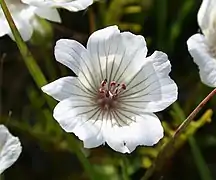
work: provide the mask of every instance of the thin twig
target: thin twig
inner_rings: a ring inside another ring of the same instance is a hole
[[[151,167],[147,170],[145,174],[141,179],[142,180],[148,180],[153,175],[155,171],[159,171],[163,166],[167,159],[168,160],[172,155],[172,153],[168,153],[173,151],[175,142],[186,129],[191,122],[192,122],[194,118],[206,104],[216,93],[216,89],[215,89],[210,93],[209,93],[207,97],[197,106],[185,120],[178,128],[173,136],[163,147],[159,153],[157,157]]]

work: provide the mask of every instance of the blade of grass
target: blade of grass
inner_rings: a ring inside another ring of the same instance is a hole
[[[145,175],[140,179],[143,180],[147,180],[152,177],[152,176],[155,172],[160,170],[168,159],[170,158],[170,154],[173,154],[171,153],[170,153],[174,148],[175,143],[179,140],[178,139],[187,128],[194,118],[211,98],[216,94],[216,89],[215,89],[210,93],[209,93],[205,99],[195,108],[183,122],[178,128],[171,139],[164,145],[158,154],[158,155],[150,168],[146,171]]]
[[[167,41],[164,41],[164,37],[166,36],[166,29],[167,25],[166,27],[167,19],[167,0],[155,0],[156,15],[157,27],[157,48],[162,49],[162,48],[165,49],[164,47],[164,43]]]
[[[200,173],[200,178],[203,180],[213,180],[213,179],[206,163],[202,155],[194,137],[189,137],[189,142],[191,149],[194,160],[198,170],[199,175]],[[184,120],[186,117],[183,110],[182,109],[178,103],[177,102],[173,104],[173,108],[176,113],[176,114],[181,121],[185,121]]]
[[[40,68],[37,64],[30,51],[29,51],[27,46],[23,40],[14,22],[10,13],[4,0],[0,0],[1,7],[10,27],[16,42],[21,54],[28,69],[35,82],[40,89],[43,85],[47,84],[47,82]],[[90,178],[91,180],[95,180],[96,179],[95,176],[93,169],[91,165],[84,155],[81,151],[76,140],[72,137],[74,136],[70,136],[69,142],[71,143],[78,158],[86,172]]]
[[[182,6],[177,15],[177,19],[175,19],[174,23],[171,25],[169,34],[170,34],[169,38],[168,39],[168,47],[170,51],[173,51],[174,44],[176,43],[176,40],[179,36],[182,31],[182,27],[184,22],[186,18],[189,14],[191,10],[191,8],[192,10],[196,1],[192,0],[186,0],[188,1],[184,1]]]

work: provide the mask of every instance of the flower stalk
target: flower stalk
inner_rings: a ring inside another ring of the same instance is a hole
[[[147,180],[152,177],[152,175],[156,172],[154,171],[159,171],[163,166],[165,164],[166,160],[168,160],[172,154],[173,153],[168,153],[173,151],[175,144],[176,143],[178,139],[187,128],[194,118],[206,104],[216,93],[216,89],[213,90],[213,91],[209,93],[203,101],[194,109],[184,121],[178,128],[173,136],[163,147],[159,153],[157,157],[150,168],[147,171],[141,180]]]
[[[36,62],[34,58],[22,38],[14,22],[6,4],[4,0],[0,0],[0,4],[4,14],[7,20],[18,47],[25,63],[29,71],[35,82],[39,88],[45,84],[47,84],[47,81],[40,68]],[[94,172],[92,167],[89,162],[81,151],[75,139],[71,135],[70,139],[71,145],[72,143],[74,147],[74,151],[79,160],[83,166],[83,167],[91,180],[95,180]],[[49,100],[47,100],[47,101],[51,107],[52,106]]]

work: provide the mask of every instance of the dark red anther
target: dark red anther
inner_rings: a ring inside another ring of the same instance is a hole
[[[122,89],[125,90],[126,89],[126,85],[124,84],[125,83],[121,84]]]
[[[101,86],[104,87],[106,85],[107,81],[107,79],[105,79],[101,82]]]
[[[116,82],[115,81],[111,81],[110,86],[115,86],[116,84]]]

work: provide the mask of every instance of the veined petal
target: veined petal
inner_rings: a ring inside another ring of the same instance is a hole
[[[121,127],[117,126],[113,126],[111,125],[104,130],[104,137],[106,141],[106,142],[110,147],[116,151],[123,153],[130,153],[135,150],[136,147],[140,145],[151,146],[157,143],[163,136],[163,128],[158,118],[153,114],[147,113],[143,115],[135,117],[136,122],[132,122],[129,126],[123,126]]]
[[[157,112],[163,110],[171,104],[176,101],[177,97],[177,86],[173,80],[169,76],[171,69],[171,65],[166,54],[158,51],[155,51],[150,57],[146,58],[145,63],[138,73],[127,82],[126,81],[127,89],[123,92],[122,92],[120,96],[121,102],[121,107],[139,112]]]
[[[204,36],[200,34],[195,34],[188,39],[187,43],[188,49],[190,53],[193,58],[194,62],[198,65],[200,77],[202,82],[207,85],[211,87],[216,87],[216,58],[215,58],[211,55],[210,50],[207,44],[207,42]]]
[[[136,73],[144,63],[144,59],[147,53],[147,49],[145,40],[142,36],[136,35],[129,32],[125,32],[121,33],[120,32],[117,26],[109,26],[109,27],[99,30],[93,33],[90,37],[87,44],[87,49],[90,53],[92,58],[91,58],[95,65],[95,72],[100,78],[100,82],[105,79],[108,79],[108,81],[114,80],[118,81],[124,79],[132,74]],[[130,45],[133,44],[133,46]]]
[[[95,90],[96,86],[99,85],[100,81],[99,83],[98,80],[96,84],[96,79],[95,72],[94,64],[90,58],[88,51],[81,44],[76,41],[67,39],[62,39],[57,41],[55,48],[55,54],[56,60],[66,66],[72,70],[73,70],[85,87],[89,89],[91,92],[90,88]]]
[[[203,31],[204,31],[210,27],[211,25],[212,18],[214,18],[215,18],[215,16],[213,17],[213,13],[214,14],[216,10],[215,11],[216,5],[216,1],[214,0],[203,0],[199,10],[198,13],[197,17],[198,19],[198,23],[202,30]]]
[[[115,48],[117,44],[116,40],[120,32],[117,26],[111,26],[100,30],[99,30],[93,33],[89,38],[87,44],[87,51],[88,49],[90,56],[91,54],[91,59],[93,62],[93,63],[95,66],[94,71],[95,69],[95,74],[100,77],[98,81],[99,83],[107,77],[104,77],[108,74],[103,73],[103,69],[105,69],[107,64],[108,64],[108,55],[107,49],[112,47],[111,45],[112,41],[116,41],[113,44]],[[100,58],[104,58],[102,62]],[[112,56],[111,52],[110,53]]]
[[[83,94],[90,95],[91,95],[85,88],[81,86],[77,78],[78,77],[74,77],[70,76],[71,77],[64,77],[50,83],[42,87],[42,91],[51,96],[55,99],[59,101],[61,101],[70,97],[74,95],[82,96]]]
[[[12,136],[6,127],[2,125],[0,125],[0,174],[5,170],[11,166],[18,158],[20,154],[22,149],[19,139],[16,137]]]
[[[84,97],[74,95],[74,96],[69,98],[62,101],[55,107],[53,116],[58,122],[61,126],[66,132],[73,132],[78,138],[84,142],[84,147],[89,148],[96,147],[104,143],[103,137],[101,131],[103,121],[100,119],[102,119],[102,115],[100,110],[94,102],[90,98],[83,96]]]
[[[51,21],[57,22],[61,22],[61,18],[57,10],[57,9],[50,8],[46,8],[40,7],[41,8],[36,8],[35,12],[39,17],[44,18]]]
[[[85,95],[73,95],[71,97],[59,102],[55,108],[54,111],[53,115],[54,117],[65,131],[68,132],[73,132],[73,131],[76,126],[81,124],[86,121],[90,120],[95,117],[99,109],[94,101],[92,101],[91,97],[89,97]]]
[[[55,56],[56,60],[69,68],[73,71],[78,75],[82,67],[81,65],[82,61],[87,61],[88,59],[88,53],[86,49],[81,44],[74,40],[65,39],[61,39],[57,41],[55,47]]]

